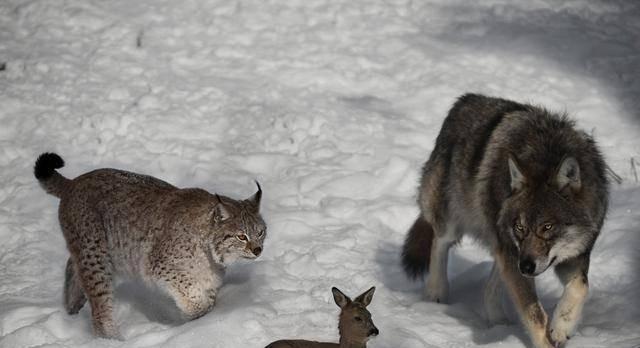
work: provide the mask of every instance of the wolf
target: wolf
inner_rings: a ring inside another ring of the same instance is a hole
[[[444,121],[433,150],[423,168],[418,197],[421,213],[408,232],[402,251],[402,263],[407,274],[415,278],[429,271],[425,286],[426,298],[438,302],[446,302],[448,295],[447,265],[448,251],[465,233],[474,237],[490,251],[495,261],[485,289],[484,304],[488,321],[496,323],[506,319],[500,300],[505,290],[511,299],[535,347],[551,347],[564,344],[573,332],[580,318],[587,294],[590,253],[599,234],[607,211],[609,186],[605,162],[593,138],[583,131],[576,129],[574,122],[565,115],[551,112],[541,107],[477,94],[465,94],[455,102]],[[535,277],[552,266],[565,288],[550,322],[538,299],[535,288]]]
[[[34,174],[45,191],[59,198],[59,221],[70,255],[66,265],[64,288],[64,303],[68,314],[76,314],[89,299],[94,334],[100,337],[122,339],[113,318],[113,300],[114,278],[118,276],[141,281],[154,289],[158,288],[174,300],[183,320],[195,319],[209,312],[214,305],[227,265],[239,258],[254,259],[260,255],[266,234],[266,225],[259,212],[262,191],[257,181],[258,191],[247,200],[236,200],[195,188],[180,189],[168,183],[153,177],[115,169],[98,169],[72,179],[65,178],[56,170],[64,166],[63,158],[53,153],[44,153],[38,157],[34,169]]]

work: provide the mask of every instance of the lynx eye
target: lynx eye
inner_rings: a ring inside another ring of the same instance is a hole
[[[543,227],[544,231],[548,231],[552,229],[553,225],[549,223],[545,224]]]
[[[247,234],[240,234],[235,236],[237,237],[236,238],[241,241],[245,241],[245,243],[248,239],[246,235]]]

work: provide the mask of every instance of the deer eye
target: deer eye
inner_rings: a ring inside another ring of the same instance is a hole
[[[354,317],[354,320],[360,322],[362,321],[362,318],[360,317]]]
[[[248,239],[246,235],[247,234],[240,234],[235,236],[237,237],[236,238],[241,241],[245,241],[245,243]]]
[[[545,224],[543,227],[544,231],[548,231],[552,229],[553,227],[553,225],[549,223]]]

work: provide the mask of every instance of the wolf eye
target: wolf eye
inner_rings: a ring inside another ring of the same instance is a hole
[[[240,235],[236,235],[236,238],[241,241],[247,241],[248,239],[246,235],[247,234],[238,234]]]
[[[553,225],[549,223],[545,224],[543,227],[544,231],[548,231],[552,229]]]
[[[363,320],[362,319],[361,317],[354,317],[354,320],[359,322]]]
[[[266,230],[260,230],[258,233],[258,237],[262,237],[264,235],[265,231]]]
[[[517,231],[522,232],[524,228],[523,227],[521,224],[516,222],[514,226]]]

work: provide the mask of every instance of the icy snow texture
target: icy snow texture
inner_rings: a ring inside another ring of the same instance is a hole
[[[613,187],[610,215],[592,256],[591,290],[582,325],[569,347],[631,347],[640,345],[640,287],[639,262],[640,188],[629,161],[640,162],[640,9],[635,1],[425,1],[396,0],[198,1],[3,0],[0,5],[0,71],[0,347],[258,347],[278,338],[295,337],[337,341],[337,308],[331,299],[330,286],[337,286],[349,294],[357,294],[373,285],[378,287],[370,308],[382,335],[370,342],[370,347],[523,347],[528,341],[519,324],[487,327],[481,315],[480,290],[490,270],[490,256],[468,239],[450,255],[451,305],[430,304],[422,299],[422,284],[408,281],[399,268],[400,247],[406,230],[418,213],[414,200],[420,168],[430,152],[445,113],[457,95],[472,91],[542,104],[554,110],[568,110],[582,128],[594,133],[611,167],[626,181]],[[68,254],[57,223],[57,199],[42,192],[31,173],[35,156],[44,151],[57,151],[68,163],[62,172],[70,178],[97,167],[114,167],[150,174],[184,187],[195,186],[241,198],[254,192],[253,179],[259,179],[264,188],[263,211],[270,227],[263,257],[231,266],[215,310],[202,318],[180,326],[155,321],[154,306],[144,305],[148,296],[131,286],[120,287],[115,314],[126,342],[93,339],[87,306],[76,316],[66,315],[61,303],[63,268]],[[539,293],[550,312],[562,290],[551,273],[539,279]]]

